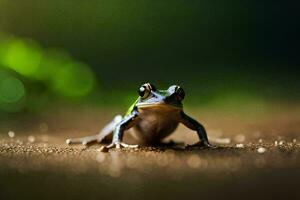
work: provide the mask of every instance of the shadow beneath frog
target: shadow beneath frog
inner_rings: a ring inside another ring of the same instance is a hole
[[[141,150],[150,151],[157,150],[161,151],[172,150],[179,152],[196,151],[221,151],[223,152],[240,150],[242,149],[231,146],[221,145],[216,145],[214,144],[209,147],[205,146],[198,145],[197,143],[193,145],[187,145],[186,143],[182,142],[174,141],[172,140],[168,142],[160,142],[152,144],[145,144],[140,146]]]
[[[214,144],[210,147],[203,146],[195,144],[191,145],[187,145],[186,143],[178,141],[171,140],[167,142],[157,142],[149,144],[139,144],[139,145],[138,149],[142,151],[160,151],[173,150],[177,152],[183,152],[204,151],[225,152],[231,151],[229,152],[239,152],[243,150],[243,149],[232,146],[226,145]],[[86,144],[85,145],[86,148],[97,145],[106,145],[110,144],[111,140],[111,138],[110,137],[106,137],[106,138],[99,143],[100,142],[94,141],[90,142]],[[132,143],[134,143],[134,140],[128,140]],[[126,148],[122,150],[126,151]]]

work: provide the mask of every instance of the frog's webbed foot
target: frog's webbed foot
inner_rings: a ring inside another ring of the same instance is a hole
[[[111,144],[106,146],[102,146],[99,150],[102,152],[108,152],[110,148],[111,149],[114,148],[118,149],[127,148],[131,149],[134,148],[132,149],[138,148],[138,145],[131,145],[121,142],[112,142]]]
[[[192,145],[187,145],[186,148],[193,148],[191,149],[198,148],[213,149],[219,148],[216,146],[212,145],[207,141],[200,141]]]

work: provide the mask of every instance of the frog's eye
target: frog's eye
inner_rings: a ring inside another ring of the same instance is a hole
[[[150,94],[152,89],[152,85],[148,83],[145,84],[140,87],[138,92],[140,97],[143,99],[147,98]]]
[[[184,89],[179,86],[177,86],[175,92],[176,92],[176,96],[179,101],[183,100],[185,96],[185,91],[183,90]]]

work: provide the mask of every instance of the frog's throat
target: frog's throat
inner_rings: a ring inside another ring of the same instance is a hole
[[[155,108],[163,107],[161,108],[166,107],[174,109],[182,110],[183,106],[182,108],[182,105],[173,105],[161,102],[157,102],[149,103],[150,102],[145,103],[141,102],[142,103],[138,103],[135,105],[139,108],[146,108],[157,107]]]

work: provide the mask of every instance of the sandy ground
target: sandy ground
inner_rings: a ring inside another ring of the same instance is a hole
[[[175,144],[156,147],[142,147],[136,150],[111,151],[105,154],[99,151],[100,144],[93,145],[88,148],[80,145],[68,146],[64,142],[67,137],[84,136],[95,132],[117,113],[119,109],[111,110],[84,110],[71,112],[57,111],[42,115],[32,117],[27,115],[8,118],[0,123],[2,129],[0,137],[0,199],[31,199],[35,198],[52,199],[62,198],[67,199],[102,199],[106,198],[139,199],[185,199],[189,198],[256,199],[299,199],[300,171],[300,120],[299,109],[294,107],[274,108],[252,114],[247,112],[226,112],[206,110],[200,112],[198,109],[190,109],[191,113],[205,125],[210,137],[226,139],[224,144],[215,141],[218,148],[214,149],[185,148],[185,144],[191,144],[198,141],[196,134],[182,126],[170,137],[166,141],[175,140]],[[133,139],[126,135],[125,140],[129,143],[135,143]]]

